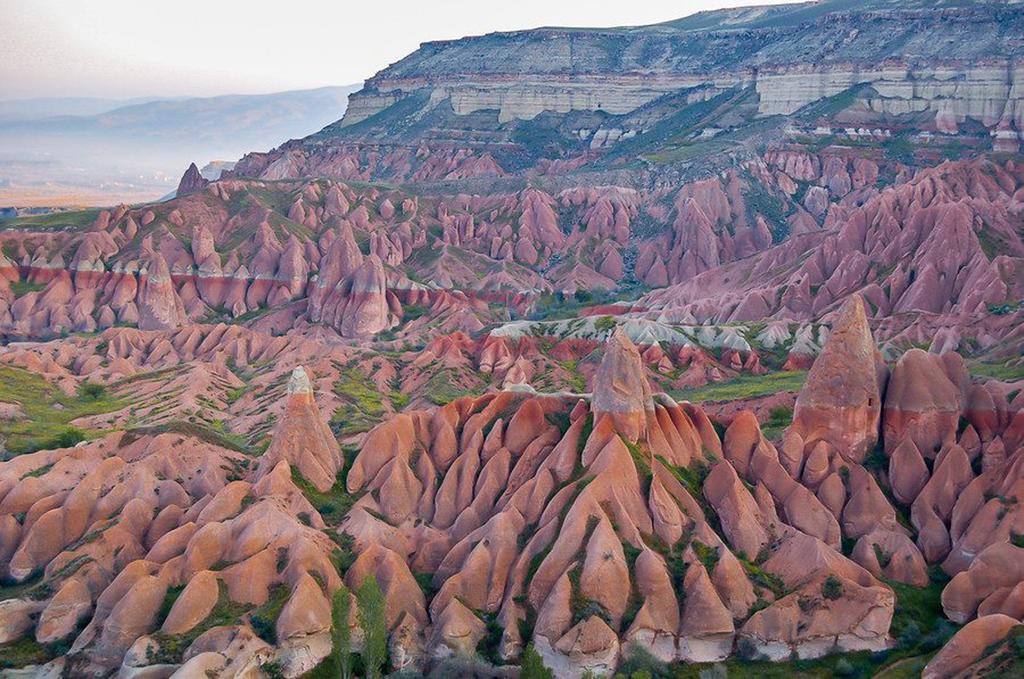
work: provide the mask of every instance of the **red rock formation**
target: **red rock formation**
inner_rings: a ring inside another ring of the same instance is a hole
[[[152,254],[149,260],[149,267],[144,274],[140,275],[141,282],[138,294],[138,305],[139,313],[138,320],[139,328],[143,330],[164,330],[175,329],[186,321],[183,304],[175,290],[168,266],[162,255],[158,252]]]
[[[969,676],[973,674],[970,670],[971,666],[984,658],[986,650],[1006,637],[1010,630],[1021,624],[1019,620],[1000,614],[995,614],[974,620],[961,629],[925,667],[922,674],[922,679],[942,679],[955,676]]]
[[[183,197],[203,190],[210,182],[203,177],[195,163],[191,163],[179,182],[175,195],[178,197]]]
[[[604,348],[604,357],[594,379],[593,408],[598,426],[604,418],[609,418],[612,427],[634,442],[645,436],[649,413],[653,413],[653,402],[650,389],[639,353],[622,328],[616,328]]]
[[[468,608],[492,612],[505,624],[500,653],[513,658],[528,640],[519,637],[514,621],[526,615],[528,605],[537,615],[533,641],[548,665],[566,676],[615,667],[623,639],[647,647],[664,659],[714,660],[730,655],[735,637],[734,617],[745,620],[756,597],[773,595],[754,588],[731,550],[705,522],[703,509],[671,470],[705,462],[711,454],[721,459],[721,445],[699,408],[652,397],[642,370],[642,357],[620,330],[608,339],[595,380],[593,406],[568,396],[528,396],[505,392],[476,399],[459,399],[441,409],[408,413],[381,425],[369,435],[348,476],[349,491],[367,490],[345,522],[364,559],[387,564],[389,574],[425,569],[435,571],[440,590],[429,606],[434,633],[424,629],[428,622],[416,608],[407,609],[415,635],[464,654],[483,630]],[[797,649],[802,655],[817,656],[838,633],[850,648],[882,648],[893,606],[892,593],[840,553],[777,517],[774,502],[759,490],[755,501],[737,477],[729,451],[704,483],[703,493],[716,509],[732,548],[772,555],[764,567],[784,578],[799,571],[813,589],[830,573],[844,574],[850,598],[823,608],[805,633],[789,635],[767,615],[745,629],[766,648]],[[643,596],[643,604],[628,630],[619,627],[633,585]],[[803,525],[810,523],[790,480],[787,514]],[[570,601],[584,596],[608,617],[574,613]],[[684,581],[672,581],[666,563],[671,557],[690,564]],[[814,544],[820,558],[816,569],[807,569],[806,544]],[[568,414],[568,426],[564,433],[546,421],[556,413]],[[398,582],[386,593],[396,607],[406,605]],[[640,551],[634,565],[627,563],[623,543]],[[422,536],[411,540],[402,535],[417,524]],[[439,486],[429,483],[436,473],[442,477]],[[755,420],[752,435],[762,441]]]
[[[832,330],[820,356],[816,359],[808,375],[807,381],[796,401],[792,431],[801,438],[807,451],[823,441],[850,462],[861,463],[878,438],[882,403],[881,398],[886,372],[869,327],[863,302],[859,296],[851,296],[836,316]]]
[[[304,478],[321,492],[326,492],[334,485],[336,476],[342,464],[341,453],[332,433],[320,414],[313,396],[313,388],[305,369],[297,366],[292,372],[287,387],[287,402],[273,435],[270,445],[261,458],[257,473],[258,480],[272,473],[281,461],[285,461],[296,469]]]

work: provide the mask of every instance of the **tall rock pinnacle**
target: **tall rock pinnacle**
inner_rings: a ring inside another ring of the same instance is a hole
[[[202,190],[209,184],[209,180],[203,177],[200,171],[193,161],[180,180],[176,193],[176,197],[183,197]]]
[[[853,294],[840,309],[827,343],[813,365],[796,402],[792,428],[808,446],[819,440],[825,440],[851,461],[861,462],[878,439],[881,409],[881,393],[885,375],[885,370],[871,332],[861,297]]]
[[[593,409],[596,418],[610,417],[616,429],[625,437],[634,442],[640,439],[646,431],[647,412],[653,410],[652,394],[639,352],[624,330],[619,326],[604,345],[604,354],[594,380]]]
[[[285,409],[272,436],[271,444],[262,457],[257,475],[259,479],[272,471],[279,461],[286,460],[292,467],[296,467],[304,478],[322,492],[328,491],[333,485],[342,461],[340,449],[329,428],[321,417],[315,401],[311,382],[304,368],[300,366],[294,369],[288,383]]]
[[[143,330],[167,330],[179,327],[187,320],[183,304],[174,287],[169,268],[163,256],[158,252],[152,252],[149,261],[149,265],[138,294],[139,302],[139,328]]]

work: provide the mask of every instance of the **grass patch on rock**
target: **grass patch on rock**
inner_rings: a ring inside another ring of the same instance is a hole
[[[325,492],[320,491],[305,479],[297,469],[292,467],[292,480],[306,498],[320,514],[326,524],[330,526],[338,525],[358,499],[358,495],[350,494],[344,486],[345,470],[340,471],[332,488]]]
[[[29,666],[45,664],[58,655],[53,647],[39,643],[29,635],[20,639],[4,644],[0,644],[0,669],[15,669]]]
[[[694,388],[677,391],[671,394],[676,400],[687,400],[695,403],[709,401],[721,402],[762,397],[780,392],[798,392],[807,378],[807,371],[779,371],[761,375],[743,375],[730,380]]]
[[[68,447],[100,435],[100,431],[79,429],[71,424],[74,419],[121,410],[129,405],[127,401],[113,397],[103,386],[86,384],[74,395],[65,394],[59,387],[49,383],[40,376],[18,368],[2,366],[0,370],[0,402],[19,404],[26,417],[13,421],[0,421],[0,441],[4,441],[9,455],[13,456],[45,449]]]
[[[125,445],[142,436],[156,436],[162,434],[178,434],[195,439],[233,451],[245,454],[253,454],[252,450],[247,444],[245,438],[240,435],[221,430],[202,424],[180,420],[173,420],[168,422],[155,425],[138,427],[127,430],[121,444]]]
[[[202,634],[215,627],[239,624],[251,607],[231,600],[226,587],[221,581],[217,601],[207,618],[187,632],[171,636],[158,631],[152,635],[159,647],[150,651],[146,656],[150,664],[180,664],[187,649]],[[168,613],[178,593],[169,592],[161,608]]]

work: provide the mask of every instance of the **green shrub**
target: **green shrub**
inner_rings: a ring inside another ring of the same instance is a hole
[[[614,318],[610,316],[602,316],[595,320],[595,329],[600,333],[611,332],[616,326],[616,322]]]
[[[668,666],[648,651],[637,645],[621,663],[617,671],[630,678],[639,677],[657,677],[668,676]]]
[[[523,654],[522,665],[520,673],[520,679],[554,679],[554,673],[545,666],[542,659],[532,644],[528,644]]]
[[[692,546],[698,558],[705,567],[709,574],[713,574],[719,560],[719,548],[706,545],[694,539]]]
[[[901,630],[898,637],[898,643],[901,648],[911,648],[917,645],[921,639],[922,633],[919,624],[915,621],[909,621]]]
[[[495,614],[490,614],[482,613],[478,611],[478,614],[485,620],[485,634],[477,644],[476,649],[477,653],[485,660],[492,665],[501,665],[500,650],[500,645],[504,630],[502,626],[498,621]]]
[[[739,637],[736,647],[736,654],[739,659],[748,662],[759,661],[765,656],[758,650],[755,642],[750,637]]]
[[[856,670],[851,662],[845,658],[841,658],[836,663],[833,669],[835,676],[842,677],[849,677],[855,674]]]
[[[24,414],[24,418],[0,422],[0,434],[10,455],[17,455],[47,448],[70,447],[99,433],[75,428],[71,423],[79,418],[115,411],[129,405],[125,401],[110,397],[101,385],[84,386],[73,396],[67,395],[58,387],[46,381],[38,375],[22,369],[0,365],[0,401],[19,404]]]
[[[278,584],[272,588],[267,601],[250,614],[250,623],[257,635],[272,645],[277,643],[276,628],[276,623],[290,595],[290,590],[286,585]]]
[[[892,554],[884,550],[877,544],[872,544],[873,550],[880,567],[884,569],[890,565],[892,558]]]
[[[106,396],[106,387],[100,384],[88,382],[83,382],[78,389],[78,394],[81,398],[94,401],[98,400]]]
[[[821,588],[822,594],[826,599],[832,600],[836,600],[842,597],[844,591],[842,583],[835,575],[829,575],[823,583]]]

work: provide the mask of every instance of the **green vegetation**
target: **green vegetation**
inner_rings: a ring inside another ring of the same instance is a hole
[[[1007,254],[1009,249],[1006,243],[996,236],[992,229],[986,228],[982,228],[975,231],[980,246],[986,256],[990,261],[1002,254]]]
[[[756,587],[760,587],[771,591],[776,599],[781,598],[789,593],[782,579],[776,575],[764,570],[759,564],[743,559],[742,563],[751,581]]]
[[[333,387],[334,392],[345,400],[345,404],[337,409],[332,419],[332,425],[338,425],[335,432],[344,436],[368,431],[382,419],[385,411],[381,396],[371,380],[355,368],[345,368],[341,372],[338,380]]]
[[[480,610],[474,612],[485,622],[485,634],[478,642],[476,646],[477,654],[489,664],[494,666],[504,664],[500,655],[500,647],[504,629],[497,618],[497,613],[490,613]]]
[[[896,594],[896,604],[890,633],[904,645],[914,637],[933,634],[943,635],[950,630],[943,628],[951,624],[946,621],[941,602],[941,592],[950,579],[939,567],[933,567],[928,571],[931,581],[928,587],[918,588],[892,580],[884,581]]]
[[[874,654],[867,651],[840,655],[831,655],[813,660],[792,659],[787,662],[774,662],[757,659],[744,659],[734,656],[721,663],[673,665],[669,675],[674,679],[702,679],[706,677],[726,677],[730,679],[831,679],[835,677],[858,677],[866,679],[875,675],[883,661],[884,654]]]
[[[219,585],[218,601],[205,620],[189,631],[178,635],[169,635],[158,631],[152,635],[158,645],[157,649],[150,649],[147,654],[147,660],[152,664],[178,664],[182,662],[185,651],[199,636],[214,627],[239,624],[250,607],[231,601],[226,586],[222,581]],[[164,615],[169,612],[176,594],[169,592],[161,609]],[[163,624],[163,619],[159,619],[159,624]]]
[[[702,490],[704,482],[710,472],[710,466],[700,461],[694,461],[687,467],[679,467],[672,464],[664,457],[658,456],[657,461],[665,467],[679,482],[683,484],[694,499],[700,506],[709,525],[717,531],[721,532],[720,520],[716,511],[706,499]],[[715,459],[710,455],[713,464]]]
[[[379,679],[388,658],[387,647],[387,639],[388,633],[385,621],[385,598],[375,578],[367,576],[356,591],[357,605],[357,615],[360,626],[364,633],[363,659],[367,678],[372,679]]]
[[[858,84],[829,97],[824,98],[811,103],[800,109],[796,115],[807,120],[814,120],[821,117],[831,117],[843,111],[856,103],[859,98],[871,96],[874,92],[870,85],[864,84]]]
[[[822,584],[821,590],[823,597],[829,600],[837,600],[842,597],[844,589],[841,581],[835,575],[829,575]]]
[[[1018,301],[1010,301],[1000,304],[995,304],[991,303],[987,305],[987,308],[990,313],[994,315],[1008,315],[1024,308],[1024,300]]]
[[[691,92],[685,89],[675,96],[679,100],[671,102],[674,106],[674,112],[655,123],[651,129],[631,139],[617,143],[612,151],[602,162],[610,163],[619,158],[635,157],[639,153],[648,161],[661,164],[675,162],[703,153],[709,154],[724,146],[716,139],[696,142],[692,137],[706,127],[715,126],[724,111],[736,108],[750,92],[738,88],[733,88],[706,100],[699,100],[688,104],[685,97]]]
[[[582,565],[585,560],[585,550],[595,529],[599,523],[598,517],[592,515],[587,518],[585,533],[575,558],[576,564],[568,573],[571,588],[570,597],[570,608],[572,615],[571,624],[574,625],[595,615],[610,624],[612,618],[602,604],[584,595],[581,588]]]
[[[42,290],[46,285],[39,283],[34,283],[19,280],[10,284],[10,286],[15,298],[19,298],[28,293]]]
[[[679,400],[688,400],[693,402],[716,401],[728,401],[761,397],[781,392],[799,391],[807,377],[807,371],[778,371],[759,376],[745,375],[726,381],[674,392],[672,396]]]
[[[287,585],[277,584],[271,588],[267,601],[250,614],[250,624],[258,636],[272,645],[277,644],[276,623],[290,595],[290,591]]]
[[[115,411],[128,406],[127,401],[110,396],[102,386],[85,384],[74,397],[68,395],[39,376],[18,368],[5,366],[0,368],[0,402],[19,404],[25,415],[25,419],[13,421],[0,421],[0,441],[4,441],[10,455],[17,455],[42,449],[72,446],[79,442],[100,435],[100,431],[82,431],[69,423],[77,418]]]
[[[772,409],[769,414],[769,418],[761,426],[762,432],[766,438],[772,440],[778,438],[782,433],[784,429],[790,425],[793,419],[793,407],[789,406],[781,406]]]
[[[436,373],[429,379],[424,388],[424,392],[427,398],[433,403],[440,406],[446,405],[457,398],[475,393],[473,389],[460,387],[451,382],[451,372],[442,370]]]
[[[616,326],[615,319],[611,316],[601,316],[595,322],[595,329],[601,333],[611,332]]]
[[[989,665],[986,669],[989,676],[998,677],[1017,677],[1024,676],[1024,625],[1018,625],[1012,629],[1004,640],[991,645],[982,653],[981,658],[990,658]]]
[[[596,290],[577,290],[573,295],[567,295],[560,291],[542,294],[534,301],[531,313],[527,316],[531,320],[551,320],[575,318],[579,318],[581,310],[588,307],[614,304],[618,302],[636,299],[648,289],[638,284],[621,286],[616,291]],[[610,319],[614,326],[614,319],[610,317],[605,317]],[[598,323],[603,322],[598,318]]]
[[[397,390],[380,391],[374,381],[355,366],[343,366],[336,363],[340,377],[333,387],[333,391],[342,398],[343,404],[335,410],[330,424],[336,436],[348,436],[368,431],[386,417],[385,400],[396,410],[403,408],[409,401],[409,396]]]
[[[753,223],[755,214],[761,214],[767,222],[771,232],[773,245],[780,243],[789,236],[789,225],[786,219],[788,210],[784,200],[765,189],[762,183],[753,177],[749,177],[748,187],[744,197],[748,211],[749,217]]]
[[[646,497],[650,488],[653,476],[651,467],[652,455],[645,442],[641,441],[634,443],[619,434],[620,439],[630,453],[639,478],[643,495]]]
[[[0,644],[0,669],[14,669],[34,665],[39,665],[47,663],[59,654],[54,647],[41,644],[37,642],[29,635],[20,639],[4,644]]]
[[[554,673],[545,666],[541,657],[531,642],[524,650],[520,674],[520,679],[554,679]]]
[[[430,314],[430,308],[426,306],[412,304],[402,307],[402,320],[404,324]]]
[[[693,540],[691,543],[695,553],[707,571],[712,576],[720,558],[718,547],[709,546],[697,540]]]
[[[251,310],[237,316],[233,315],[230,310],[222,306],[212,308],[203,320],[204,323],[223,323],[231,325],[245,325],[269,313],[271,310],[270,306],[260,305],[255,309]]]
[[[348,493],[344,486],[345,470],[340,471],[334,484],[331,489],[325,492],[320,492],[300,474],[297,468],[292,467],[292,480],[321,516],[328,526],[334,526],[338,525],[354,504],[359,496]]]
[[[63,211],[18,217],[8,220],[3,220],[3,228],[30,228],[34,230],[44,230],[81,229],[93,225],[100,211],[99,207],[85,210]]]
[[[1020,380],[1024,379],[1024,361],[1016,363],[999,363],[977,362],[969,364],[970,372],[974,375],[987,377],[1008,382]]]
[[[243,436],[219,430],[205,423],[193,422],[182,420],[172,420],[157,425],[134,427],[125,431],[121,444],[126,445],[143,436],[153,436],[172,433],[192,438],[214,445],[245,454],[253,454],[253,450],[249,446]]]

